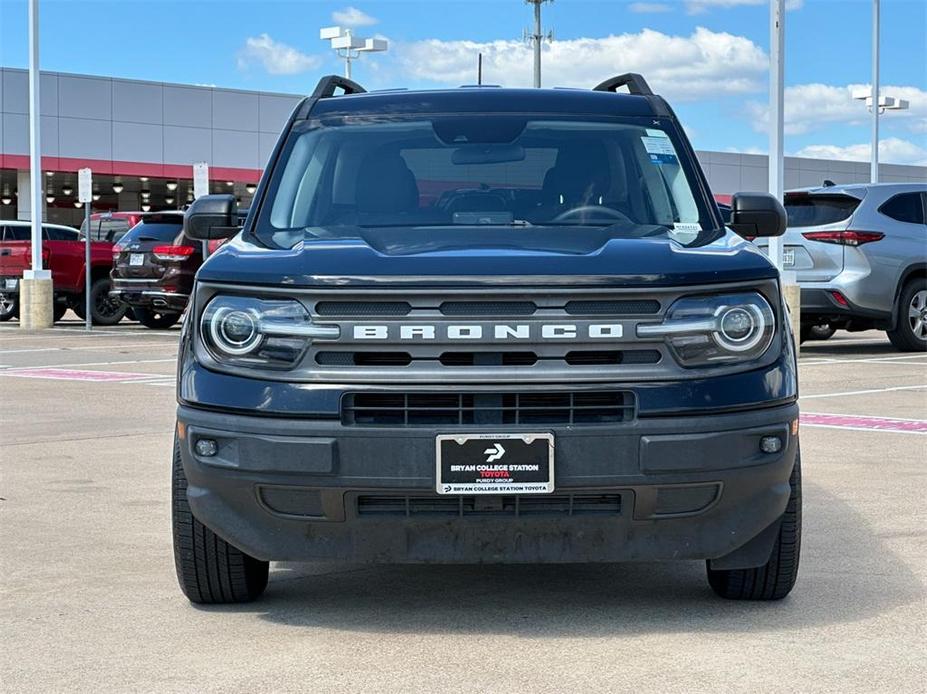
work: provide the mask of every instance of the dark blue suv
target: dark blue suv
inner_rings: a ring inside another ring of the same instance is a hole
[[[173,471],[175,558],[181,588],[194,603],[254,600],[266,588],[270,560],[377,562],[609,562],[633,560],[707,560],[709,584],[724,598],[780,599],[792,589],[798,568],[801,511],[796,361],[777,271],[756,247],[740,238],[783,234],[786,214],[777,200],[763,194],[736,194],[726,228],[685,134],[670,107],[637,75],[628,73],[588,90],[525,90],[488,87],[369,93],[352,81],[329,76],[295,109],[276,147],[242,227],[232,195],[199,198],[185,214],[184,233],[197,240],[233,237],[199,269],[181,342]]]

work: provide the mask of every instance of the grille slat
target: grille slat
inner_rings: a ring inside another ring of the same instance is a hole
[[[627,391],[580,391],[555,393],[457,393],[348,393],[342,400],[342,421],[345,425],[364,426],[428,426],[446,424],[466,425],[549,424],[599,424],[623,422],[634,419],[634,395]]]
[[[328,350],[315,352],[315,361],[320,365],[330,367],[350,367],[357,366],[376,367],[409,366],[416,362],[438,362],[442,366],[451,368],[468,367],[531,367],[541,363],[565,362],[569,366],[640,364],[657,364],[662,357],[658,350],[631,349],[627,350],[573,350],[560,357],[542,356],[533,351],[444,351],[435,358],[431,355],[417,356],[407,351],[384,349],[375,351],[332,351]]]
[[[476,497],[472,496],[451,497],[400,495],[361,495],[357,497],[356,509],[359,516],[428,517],[445,517],[558,516],[621,515],[622,506],[620,494],[554,494],[550,495],[520,495]]]
[[[565,312],[571,315],[651,315],[660,312],[660,301],[641,299],[639,300],[574,300],[566,303]]]
[[[320,301],[315,304],[316,315],[330,317],[356,317],[371,316],[375,317],[396,316],[405,316],[412,312],[412,307],[408,302],[402,301],[391,302],[385,301]]]
[[[441,303],[440,310],[443,315],[450,316],[489,316],[496,317],[533,315],[537,310],[537,305],[530,301],[450,301]]]

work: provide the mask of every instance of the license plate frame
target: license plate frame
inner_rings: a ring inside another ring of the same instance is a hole
[[[129,262],[130,267],[138,267],[144,265],[145,257],[145,253],[130,253]]]
[[[510,434],[468,433],[436,435],[436,492],[442,495],[530,494],[548,494],[554,492],[554,436],[552,432]],[[462,466],[468,469],[455,469],[454,466]]]

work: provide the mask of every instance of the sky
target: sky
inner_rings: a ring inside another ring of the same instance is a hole
[[[484,82],[529,87],[532,79],[531,51],[522,38],[533,17],[524,0],[351,0],[347,2],[260,0],[41,0],[41,69],[56,71],[291,93],[310,93],[321,74],[341,73],[344,65],[318,36],[318,28],[335,24],[352,27],[356,34],[390,39],[390,50],[384,54],[369,54],[354,63],[354,79],[369,89],[451,87],[476,81],[477,54],[483,52]],[[544,26],[554,37],[544,45],[543,86],[591,87],[614,74],[639,71],[673,106],[697,149],[759,153],[767,150],[769,12],[767,0],[556,0],[543,6]],[[786,154],[865,161],[869,158],[870,127],[867,109],[851,94],[869,88],[871,77],[871,0],[786,0]],[[881,94],[909,100],[910,109],[881,117],[880,158],[885,162],[927,165],[927,0],[881,0]],[[0,66],[28,67],[27,0],[0,0]]]

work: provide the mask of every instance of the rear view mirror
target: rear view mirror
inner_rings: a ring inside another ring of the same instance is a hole
[[[745,237],[770,237],[781,236],[785,232],[787,225],[787,216],[784,207],[774,196],[764,193],[738,193],[732,196],[731,202],[730,227],[738,234]]]
[[[470,145],[454,150],[452,157],[452,163],[456,165],[484,164],[517,162],[525,160],[525,149],[519,145]]]
[[[241,222],[239,218],[237,201],[234,195],[228,194],[215,194],[202,196],[193,202],[184,214],[183,229],[185,235],[190,239],[204,241],[229,238],[235,235],[241,228]]]

